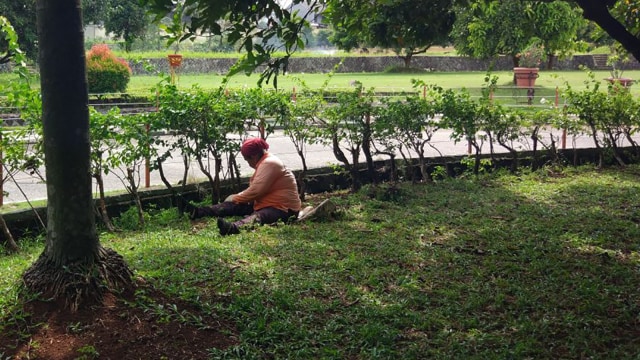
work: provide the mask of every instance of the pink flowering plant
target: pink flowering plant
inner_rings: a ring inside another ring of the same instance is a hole
[[[520,53],[517,55],[518,61],[520,67],[534,68],[539,67],[542,62],[546,59],[546,54],[544,48],[545,47],[536,40],[529,45]]]
[[[125,92],[132,73],[132,71],[126,60],[119,58],[114,55],[106,44],[95,44],[86,54],[87,78],[90,93],[108,93]]]

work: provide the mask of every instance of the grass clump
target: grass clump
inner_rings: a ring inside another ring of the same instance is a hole
[[[281,358],[374,359],[533,358],[537,359],[582,358],[633,358],[637,355],[640,288],[640,168],[636,165],[621,169],[596,170],[586,167],[514,175],[499,174],[453,179],[447,178],[433,183],[366,186],[357,194],[337,193],[311,197],[310,202],[318,203],[328,195],[337,205],[340,213],[336,221],[267,226],[225,238],[218,236],[214,218],[193,224],[168,210],[154,212],[144,230],[102,235],[102,243],[123,255],[136,274],[168,294],[199,304],[203,314],[215,312],[236,322],[240,344],[224,350],[211,349],[211,358]],[[34,246],[0,260],[0,304],[11,302],[12,284],[41,249]]]

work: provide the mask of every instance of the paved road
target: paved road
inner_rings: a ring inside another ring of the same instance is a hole
[[[4,198],[4,204],[20,202],[46,199],[46,185],[36,178],[24,173],[18,173],[4,185],[4,190],[7,194]],[[282,131],[277,131],[266,139],[270,145],[270,151],[282,159],[289,168],[297,170],[302,168],[302,163],[290,139],[284,135]],[[461,143],[455,144],[450,138],[451,132],[446,130],[438,130],[431,143],[437,150],[428,147],[425,154],[430,157],[462,155],[467,153],[467,143]],[[330,147],[317,144],[307,146],[307,164],[309,168],[317,168],[339,163],[334,156]],[[164,167],[166,177],[172,183],[178,183],[183,177],[184,168],[182,158],[178,155],[167,161]],[[593,147],[593,142],[588,136],[581,136],[574,139],[567,139],[567,148],[586,148]],[[122,181],[112,174],[105,177],[105,191],[124,190],[125,188]],[[189,168],[188,182],[195,182],[204,180],[204,176],[195,163]],[[150,174],[150,186],[164,186],[157,171]],[[241,161],[241,172],[243,176],[250,175],[253,171],[247,164]],[[530,144],[520,144],[520,150],[525,151],[530,149]],[[486,143],[482,148],[482,153],[489,153],[489,148]],[[494,151],[501,152],[507,152],[497,145]],[[141,188],[145,186],[144,175],[141,175]],[[559,136],[560,132],[556,130],[553,135]],[[249,133],[253,136],[257,136],[257,133]],[[45,169],[41,169],[43,174]]]

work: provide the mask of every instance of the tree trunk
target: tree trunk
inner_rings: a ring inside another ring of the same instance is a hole
[[[626,166],[626,162],[625,162],[623,153],[622,152],[619,148],[617,144],[617,136],[613,134],[612,130],[608,127],[605,132],[607,137],[608,137],[613,154],[614,157],[620,166]]]
[[[168,180],[165,175],[163,166],[163,162],[159,157],[157,160],[157,168],[162,182],[165,186],[170,192],[172,196],[173,202],[175,203],[179,213],[181,217],[184,212],[185,206],[188,201],[181,195],[180,196],[173,186]],[[185,184],[182,184],[182,194],[184,194]]]
[[[531,137],[533,143],[532,148],[532,154],[533,160],[531,165],[531,169],[532,171],[536,171],[538,167],[538,163],[539,161],[537,147],[538,147],[539,135],[540,126],[535,126],[532,132],[530,137]]]
[[[553,65],[556,57],[556,55],[552,53],[551,54],[547,54],[547,61],[546,68],[547,70],[551,70],[553,69]]]
[[[168,180],[164,172],[163,163],[164,162],[159,159],[158,160],[158,171],[162,182],[165,186],[171,193],[174,197],[177,196],[177,192],[175,190],[173,186]]]
[[[336,131],[331,129],[332,133],[331,136],[333,153],[336,159],[342,163],[343,163],[345,169],[349,172],[352,183],[351,186],[351,191],[355,192],[359,189],[361,185],[360,186],[357,152],[359,155],[359,147],[356,152],[353,148],[349,150],[352,151],[352,158],[353,163],[350,162],[340,147],[340,140]]]
[[[404,56],[400,56],[404,63],[404,67],[408,69],[409,68],[410,68],[412,58],[412,54],[408,54]]]
[[[404,172],[405,172],[404,176],[408,178],[413,184],[417,183],[413,168],[414,168],[410,154],[410,153],[406,154],[403,150],[403,146],[401,145],[398,149],[404,162]],[[407,151],[411,149],[407,146]]]
[[[218,201],[222,200],[221,197],[222,197],[221,192],[221,180],[220,175],[222,171],[222,159],[221,155],[216,154],[214,158],[214,181],[215,191],[217,198]]]
[[[633,149],[636,156],[640,155],[640,149],[638,146],[638,144],[632,137],[633,134],[632,129],[629,128],[624,131],[625,137],[630,144]]]
[[[235,185],[235,189],[236,191],[240,191],[241,185],[241,181],[240,170],[234,154],[230,153],[229,152],[228,163],[229,173],[231,182],[236,184]]]
[[[80,3],[76,0],[52,1],[41,0],[37,2],[37,15],[39,42],[41,47],[39,60],[41,80],[45,164],[47,177],[48,214],[46,253],[60,266],[70,260],[92,261],[97,257],[99,242],[96,234],[93,214],[90,171],[88,95],[85,73],[85,63]]]
[[[138,217],[138,221],[141,226],[144,226],[145,223],[144,218],[144,211],[138,190],[138,184],[136,181],[134,168],[130,167],[126,167],[126,178],[128,182],[127,191],[131,194],[137,209]]]
[[[597,150],[598,158],[598,168],[602,168],[604,161],[602,151],[599,140],[598,139],[598,131],[594,121],[591,119],[586,120],[586,121],[591,131],[591,135]]]
[[[432,181],[431,177],[428,172],[426,161],[426,159],[423,152],[419,153],[418,154],[418,158],[420,171],[423,183],[424,182],[430,182]]]
[[[301,201],[305,201],[306,185],[306,175],[308,171],[308,166],[307,166],[305,154],[301,147],[296,145],[297,151],[302,163],[302,169],[299,173],[297,180],[298,190],[299,196]]]
[[[211,172],[207,170],[207,168],[204,163],[201,156],[196,156],[196,160],[199,166],[200,171],[205,175],[208,181],[211,188],[211,203],[214,204],[218,203],[220,199],[220,184],[215,182],[214,178],[211,174]]]
[[[475,151],[475,160],[473,170],[473,174],[477,176],[479,173],[480,164],[481,160],[480,155],[480,148],[475,141],[472,141],[472,145]]]
[[[6,244],[5,246],[8,252],[12,253],[16,252],[20,249],[19,248],[14,239],[7,224],[6,223],[2,215],[0,213],[0,227],[4,235]]]
[[[88,98],[81,6],[80,0],[37,0],[37,26],[40,49],[39,58],[42,100],[44,150],[47,179],[47,227],[45,248],[39,259],[22,275],[26,288],[34,292],[40,292],[42,296],[64,301],[73,310],[85,303],[102,299],[103,291],[118,287],[125,287],[132,283],[130,271],[122,258],[114,252],[101,248],[96,230],[91,187]]]
[[[640,61],[640,38],[629,32],[625,26],[611,15],[608,9],[615,4],[615,0],[602,1],[584,0],[574,0],[583,10],[583,17],[596,23],[614,39],[618,42],[638,60]]]
[[[98,209],[99,213],[104,225],[105,225],[109,232],[114,232],[116,231],[115,227],[112,223],[108,214],[106,203],[106,200],[104,188],[104,183],[102,175],[100,171],[97,171],[93,176],[96,180],[97,185],[99,190]]]
[[[190,165],[190,160],[188,156],[183,154],[183,158],[184,170],[182,181],[183,186],[185,186],[187,184],[188,176]]]
[[[364,115],[364,122],[362,140],[361,148],[362,148],[365,159],[367,166],[367,170],[370,180],[373,184],[377,184],[378,180],[376,174],[373,158],[371,150],[372,139],[371,132],[371,118],[369,113]]]

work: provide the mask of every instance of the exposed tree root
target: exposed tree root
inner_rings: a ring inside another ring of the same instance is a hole
[[[23,279],[25,288],[31,292],[40,294],[40,298],[64,302],[66,308],[76,311],[79,307],[102,302],[103,296],[107,291],[121,291],[133,288],[132,273],[122,256],[113,250],[100,247],[96,261],[90,263],[81,261],[72,262],[61,266],[56,265],[44,252],[25,273]]]

